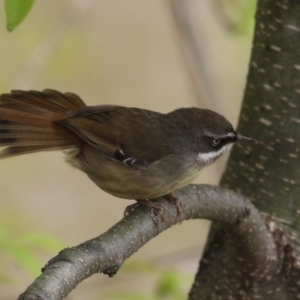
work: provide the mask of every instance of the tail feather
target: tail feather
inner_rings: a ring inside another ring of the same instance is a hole
[[[28,113],[35,114],[39,113],[43,115],[51,117],[49,114],[53,113],[53,116],[55,113],[57,118],[60,116],[64,116],[66,111],[77,109],[80,107],[85,107],[85,105],[82,101],[80,102],[74,97],[75,95],[68,93],[68,95],[71,95],[71,99],[68,99],[64,94],[54,91],[50,90],[46,90],[46,92],[29,91],[29,92],[15,90],[8,94],[4,94],[0,96],[1,108],[14,109],[18,106],[18,111],[24,111]],[[71,102],[74,98],[74,103]],[[75,106],[80,105],[82,106]]]
[[[26,146],[12,147],[6,148],[0,152],[0,159],[7,158],[14,156],[25,154],[28,154],[36,152],[48,151],[57,150],[61,150],[65,149],[70,148],[70,145],[67,144],[63,146],[62,144],[59,146],[54,146],[56,145],[48,146],[50,145],[44,146]]]
[[[32,119],[32,121],[36,121],[42,123],[49,123],[49,118],[53,121],[60,120],[58,119],[63,119],[63,116],[61,115],[56,114],[50,111],[43,113],[43,110],[41,110],[35,107],[33,108],[22,105],[14,104],[16,105],[10,104],[11,108],[3,107],[1,101],[1,95],[0,97],[0,120],[3,120],[15,122],[26,124],[30,122]],[[31,111],[26,111],[29,110]]]
[[[47,98],[52,100],[52,102],[57,104],[57,105],[62,107],[68,110],[74,110],[86,106],[85,104],[80,97],[75,94],[71,93],[67,93],[63,94],[54,90],[48,89],[47,89],[43,91],[45,93]]]
[[[0,95],[0,147],[7,147],[0,152],[0,158],[41,151],[63,149],[73,147],[78,145],[82,142],[79,137],[58,122],[68,117],[70,112],[80,108],[85,107],[84,103],[77,95],[70,93],[63,94],[59,92],[51,90],[45,90],[44,92],[30,91],[13,91],[9,94],[4,94]]]
[[[24,131],[46,133],[54,133],[53,128],[46,127],[47,123],[43,124],[41,124],[39,123],[40,126],[39,127],[30,125],[25,126],[21,124],[14,124],[13,122],[9,121],[1,121],[0,119],[0,133],[7,133],[15,131],[20,131],[20,132]]]

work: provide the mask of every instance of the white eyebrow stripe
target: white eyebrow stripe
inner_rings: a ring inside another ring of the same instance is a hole
[[[227,137],[235,137],[236,135],[236,133],[230,132],[226,135],[224,136]]]
[[[221,139],[225,138],[230,137],[232,138],[236,136],[236,133],[232,132],[230,132],[223,135],[216,135],[209,133],[206,134],[207,136],[212,138]]]

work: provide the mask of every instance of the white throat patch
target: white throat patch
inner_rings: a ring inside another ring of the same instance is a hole
[[[216,159],[229,150],[233,144],[231,143],[226,145],[217,151],[206,153],[198,153],[198,158],[202,163],[206,164],[206,165],[211,163]]]

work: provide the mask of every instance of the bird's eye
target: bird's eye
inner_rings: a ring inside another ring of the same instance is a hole
[[[213,142],[211,143],[213,147],[215,147],[222,141],[219,139],[215,139],[211,141]]]

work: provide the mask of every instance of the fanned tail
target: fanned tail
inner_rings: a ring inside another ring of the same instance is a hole
[[[49,150],[64,149],[80,145],[81,141],[79,137],[58,122],[68,117],[68,112],[81,108],[86,107],[83,101],[76,95],[71,93],[62,93],[49,89],[42,92],[32,91],[23,91],[15,90],[10,93],[0,95],[0,147],[6,147],[0,153],[0,158],[4,158],[22,154]]]

